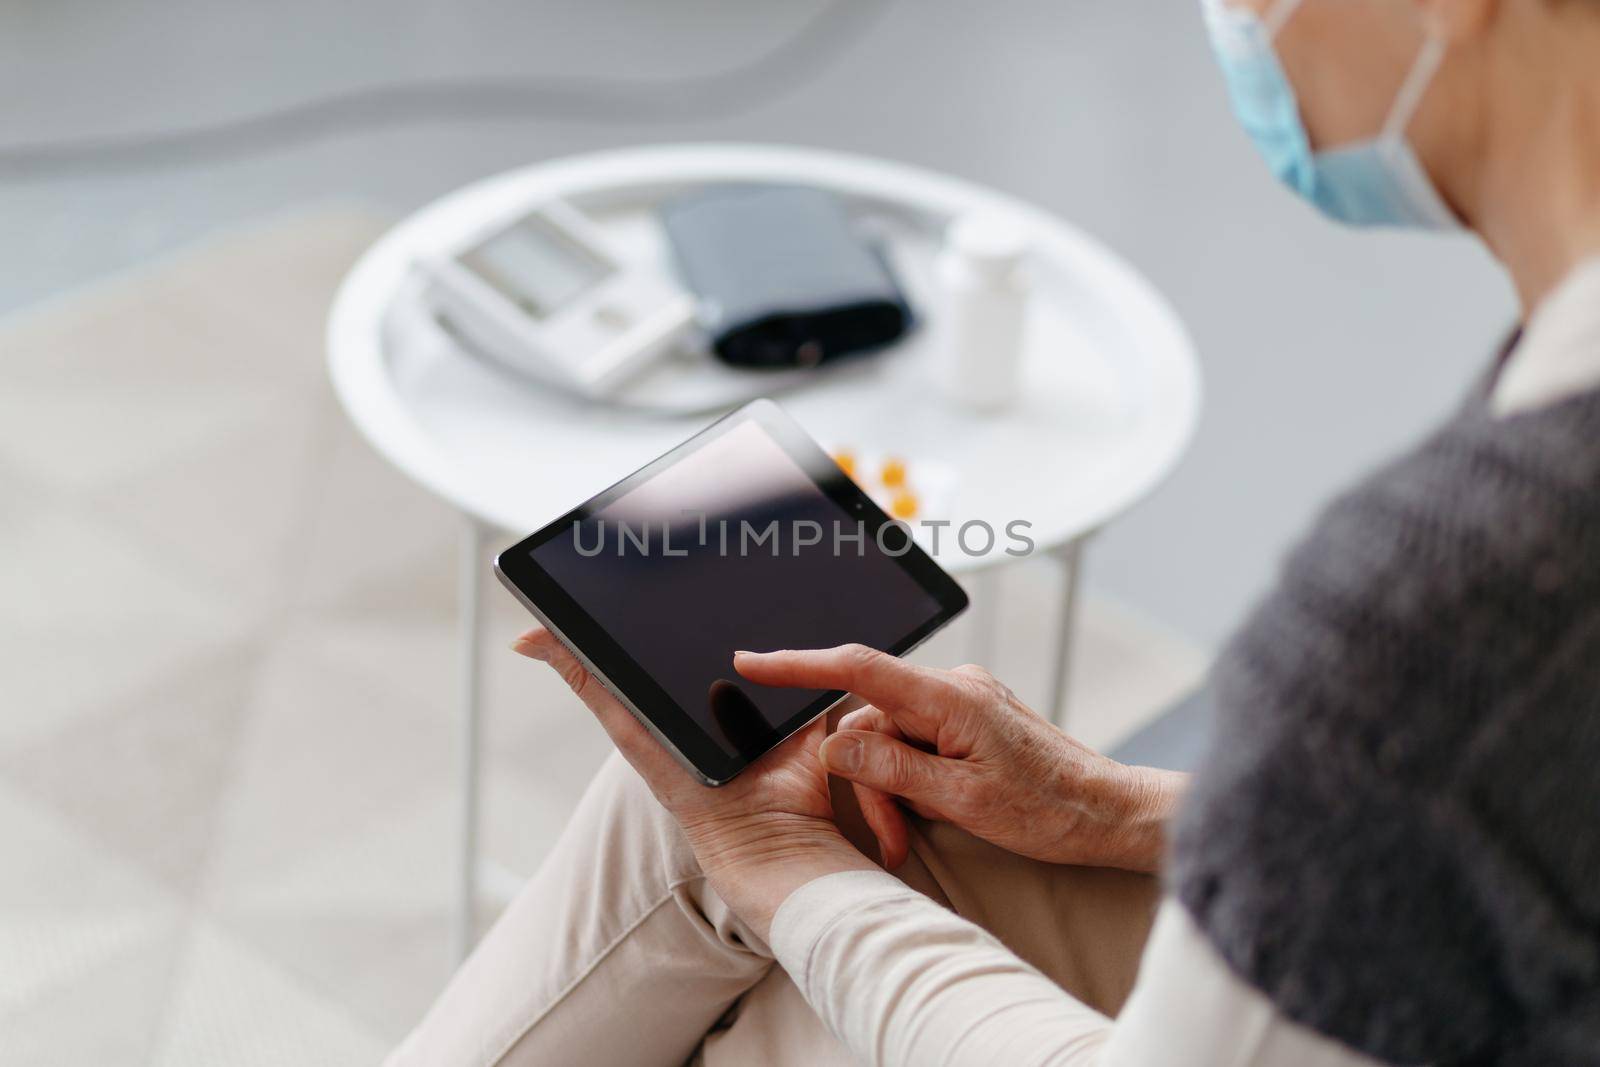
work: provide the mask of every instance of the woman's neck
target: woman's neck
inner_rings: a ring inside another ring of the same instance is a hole
[[[1473,222],[1494,253],[1508,269],[1518,293],[1524,320],[1581,261],[1600,254],[1600,60],[1600,18],[1587,11],[1574,11],[1572,33],[1560,42],[1528,42],[1543,51],[1543,62],[1531,69],[1524,65],[1498,87],[1502,106],[1488,117]]]

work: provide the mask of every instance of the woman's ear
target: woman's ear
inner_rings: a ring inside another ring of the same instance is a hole
[[[1464,42],[1484,33],[1494,16],[1499,0],[1413,0],[1428,31],[1452,43]]]

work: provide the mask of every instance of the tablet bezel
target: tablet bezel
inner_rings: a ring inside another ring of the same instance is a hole
[[[656,475],[743,423],[757,422],[846,517],[854,516],[864,523],[865,534],[894,549],[904,543],[906,551],[893,559],[939,605],[934,615],[883,650],[897,656],[906,654],[966,609],[969,600],[959,585],[911,539],[903,526],[884,513],[780,406],[763,398],[735,410],[691,438],[497,555],[493,566],[500,579],[577,657],[688,769],[708,785],[723,785],[756,760],[724,751],[585,610],[534,559],[532,551]],[[765,737],[759,746],[763,755],[846,697],[843,691],[827,691]]]

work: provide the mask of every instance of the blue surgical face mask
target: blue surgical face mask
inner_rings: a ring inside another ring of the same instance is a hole
[[[1444,202],[1411,147],[1405,131],[1444,55],[1444,40],[1429,34],[1380,131],[1372,138],[1331,150],[1312,152],[1295,95],[1271,41],[1302,0],[1277,0],[1265,19],[1244,8],[1229,5],[1225,0],[1201,0],[1206,22],[1236,116],[1278,178],[1332,218],[1354,225],[1385,225],[1440,229],[1458,228],[1461,222]]]

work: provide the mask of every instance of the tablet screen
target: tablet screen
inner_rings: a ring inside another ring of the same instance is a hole
[[[941,614],[941,604],[897,557],[913,548],[897,527],[862,520],[861,503],[847,504],[826,492],[759,420],[736,420],[687,454],[615,495],[605,494],[528,550],[533,559],[693,721],[722,752],[749,760],[764,751],[823,693],[765,687],[743,680],[732,668],[733,651],[829,647],[853,641],[889,650]]]

